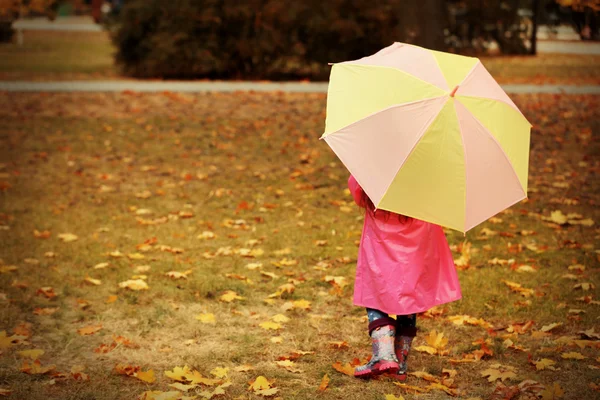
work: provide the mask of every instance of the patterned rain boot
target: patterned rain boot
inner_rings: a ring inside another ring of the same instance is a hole
[[[355,368],[354,376],[358,378],[369,378],[384,373],[396,373],[399,367],[397,358],[394,350],[395,332],[394,320],[388,317],[375,320],[369,324],[369,330],[372,341],[372,359],[366,364]]]
[[[398,327],[394,346],[396,355],[399,361],[399,367],[397,371],[393,376],[396,380],[403,381],[407,380],[407,359],[413,340],[416,335],[417,329],[416,327]]]

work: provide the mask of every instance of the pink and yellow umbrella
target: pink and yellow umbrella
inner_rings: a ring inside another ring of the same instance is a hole
[[[323,138],[361,185],[377,208],[413,217],[465,232],[527,196],[529,145],[531,125],[477,58],[449,54],[402,43],[395,43],[371,56],[333,65],[328,90],[326,126]]]

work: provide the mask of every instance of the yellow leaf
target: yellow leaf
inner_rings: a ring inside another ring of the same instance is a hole
[[[189,385],[183,384],[179,382],[174,382],[176,383],[169,384],[168,386],[172,387],[180,391],[181,391],[185,392],[197,387],[197,385]]]
[[[452,389],[440,383],[432,383],[426,388],[431,389],[441,390],[452,396],[457,396],[458,394],[458,390],[456,389]]]
[[[171,371],[165,371],[165,376],[166,376],[174,380],[181,382],[185,382],[189,380],[187,376],[191,374],[191,371],[187,365],[183,366],[185,367],[176,367]]]
[[[272,389],[268,389],[255,391],[256,394],[261,395],[267,397],[275,395],[279,390],[280,389],[274,388],[270,388]]]
[[[423,346],[418,346],[414,348],[417,351],[421,352],[425,352],[429,354],[433,355],[437,353],[437,350],[434,348],[429,346],[421,345]]]
[[[93,325],[78,329],[77,331],[80,335],[84,336],[86,335],[90,335],[95,333],[102,329],[102,325],[100,324],[98,325]]]
[[[554,368],[555,361],[549,359],[543,358],[542,360],[538,361],[535,362],[536,370],[542,370],[547,369],[556,370],[555,366]]]
[[[41,349],[34,349],[30,350],[26,350],[20,351],[17,353],[24,358],[29,358],[33,360],[35,360],[39,359],[41,355],[42,355],[46,352],[45,351]]]
[[[40,362],[39,360],[35,360],[31,365],[26,362],[24,362],[22,366],[21,371],[28,374],[45,374],[55,369],[55,365],[51,365],[46,367],[42,367]]]
[[[436,330],[432,330],[425,339],[428,344],[432,347],[438,350],[443,349],[446,345],[449,339],[445,338],[444,339],[444,334],[443,332],[437,333]]]
[[[167,392],[157,391],[146,391],[141,394],[138,398],[138,400],[182,400],[182,393],[178,391],[171,391]]]
[[[563,389],[561,388],[557,382],[554,382],[553,386],[549,387],[546,388],[542,394],[542,399],[545,400],[554,400],[563,397],[564,393]]]
[[[291,372],[299,373],[303,371],[297,368],[295,363],[293,361],[289,360],[283,360],[281,361],[277,361],[275,362],[278,366],[283,368]]]
[[[78,240],[78,237],[75,235],[71,233],[62,233],[64,234],[59,234],[58,237],[61,240],[66,243],[68,242],[72,242]]]
[[[500,364],[496,364],[491,367],[481,372],[481,376],[484,377],[488,376],[488,381],[493,382],[499,379],[503,382],[506,379],[510,379],[515,378],[518,376],[513,372],[515,368],[507,366],[501,366]]]
[[[263,376],[258,376],[250,385],[248,389],[257,392],[255,391],[270,389],[271,385],[267,378]]]
[[[134,376],[139,379],[143,381],[148,383],[152,383],[156,381],[156,378],[153,370],[151,369],[147,371],[141,371],[137,372]]]
[[[16,266],[12,265],[8,266],[0,266],[0,273],[4,274],[7,273],[15,271],[18,269]]]
[[[148,290],[149,288],[147,284],[144,280],[140,279],[131,279],[133,280],[129,280],[122,282],[120,282],[119,285],[120,288],[124,288],[136,291],[144,290]]]
[[[561,210],[556,210],[551,212],[550,218],[546,219],[550,221],[556,223],[560,225],[567,223],[567,216],[563,214]]]
[[[226,378],[228,374],[229,368],[225,367],[215,367],[210,373],[216,377],[217,378]]]
[[[297,309],[307,310],[310,309],[312,303],[306,300],[302,299],[300,300],[293,301],[293,307]]]
[[[214,233],[210,231],[204,231],[196,237],[199,239],[203,239],[205,240],[209,239],[213,239],[216,237]]]
[[[271,319],[276,322],[285,323],[289,321],[290,319],[284,315],[282,314],[278,314],[274,316]]]
[[[227,303],[232,302],[235,300],[240,300],[244,299],[243,297],[239,296],[236,292],[229,290],[228,289],[220,298],[220,300]]]
[[[576,352],[570,352],[566,353],[562,353],[561,356],[564,359],[575,359],[579,360],[587,358],[586,357],[580,353]]]
[[[385,394],[385,400],[404,400],[404,397],[400,395],[400,397],[398,397],[392,394]]]
[[[551,323],[553,324],[546,325],[541,328],[541,331],[544,332],[548,332],[564,324],[560,323]]]
[[[573,288],[576,289],[580,289],[584,291],[587,291],[591,289],[595,289],[595,285],[593,283],[589,282],[585,282],[583,283],[579,283],[574,285]]]
[[[322,379],[321,383],[318,389],[320,391],[325,391],[327,388],[330,381],[330,379],[327,374],[325,374]]]
[[[340,372],[349,376],[354,376],[354,372],[355,368],[349,363],[347,363],[343,365],[339,361],[333,364],[332,363],[333,368],[339,372]]]
[[[516,271],[519,272],[537,272],[537,270],[531,266],[529,265],[522,265],[518,267],[517,267]]]
[[[88,276],[84,279],[85,281],[86,282],[96,286],[101,285],[101,281],[97,279],[92,278]]]
[[[138,260],[145,259],[145,255],[144,255],[140,253],[131,253],[133,254],[128,254],[128,256],[127,257],[132,260]]]
[[[278,330],[282,328],[281,324],[275,322],[269,321],[268,321],[260,324],[258,325],[262,328],[266,330]]]
[[[203,323],[211,324],[215,324],[217,322],[213,313],[202,313],[204,314],[197,315],[195,318]]]
[[[423,379],[430,382],[435,382],[440,383],[440,379],[424,371],[417,371],[415,372],[411,372],[410,375],[415,376],[419,378]]]
[[[193,384],[201,384],[209,386],[212,386],[221,382],[220,380],[203,377],[198,371],[194,370],[189,374],[185,377]]]
[[[283,342],[283,337],[279,336],[274,337],[270,338],[270,340],[273,344],[274,343],[278,344]]]
[[[192,270],[188,270],[184,272],[172,271],[170,271],[164,274],[167,276],[174,279],[187,279],[187,275],[191,274],[192,272]]]

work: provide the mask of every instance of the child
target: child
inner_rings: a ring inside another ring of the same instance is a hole
[[[386,372],[391,373],[399,380],[405,380],[407,372],[407,356],[416,333],[416,313],[424,312],[434,306],[460,299],[461,293],[453,259],[441,226],[381,210],[375,210],[373,204],[354,177],[350,176],[348,185],[356,203],[367,210],[363,228],[358,257],[353,301],[355,305],[366,307],[373,354],[370,362],[355,369],[355,377],[366,378]],[[388,314],[398,315],[395,321]]]

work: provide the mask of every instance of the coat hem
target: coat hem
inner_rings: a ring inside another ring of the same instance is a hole
[[[414,309],[402,310],[402,312],[398,312],[399,310],[395,310],[390,308],[382,309],[378,308],[378,306],[374,306],[373,304],[369,305],[364,303],[360,303],[356,301],[352,301],[355,306],[376,309],[385,313],[395,315],[408,315],[421,313],[425,312],[434,307],[437,306],[460,300],[462,299],[462,293],[458,297],[454,298],[444,301],[434,303],[427,307]]]

